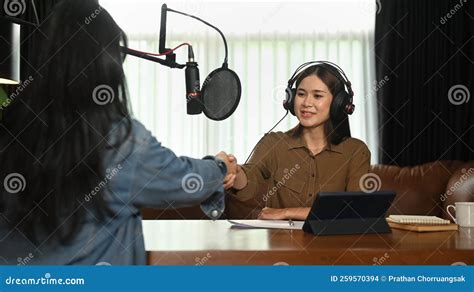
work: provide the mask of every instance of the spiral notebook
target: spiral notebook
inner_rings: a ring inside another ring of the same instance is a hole
[[[444,231],[455,230],[459,229],[458,228],[457,224],[453,224],[448,220],[443,219],[436,216],[430,216],[408,215],[390,215],[386,220],[391,228],[407,230],[419,232]]]
[[[409,215],[390,215],[387,219],[388,222],[390,222],[402,224],[408,224],[429,225],[441,225],[450,224],[450,221],[448,220],[443,219],[436,216],[429,216]]]

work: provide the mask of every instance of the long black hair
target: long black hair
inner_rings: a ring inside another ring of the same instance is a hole
[[[0,179],[4,186],[0,199],[0,220],[6,221],[12,229],[18,230],[32,240],[38,240],[40,234],[66,242],[72,239],[82,224],[87,210],[95,213],[100,220],[111,214],[104,201],[102,189],[85,203],[84,197],[103,181],[106,174],[102,159],[104,152],[119,146],[131,133],[131,120],[124,74],[122,65],[124,57],[120,47],[127,44],[126,36],[106,10],[93,0],[63,0],[55,6],[53,12],[35,33],[34,46],[37,50],[35,57],[27,61],[33,69],[22,85],[22,90],[17,90],[11,95],[3,112],[3,118],[0,124]],[[113,145],[109,145],[106,138],[113,124],[120,122],[126,129]]]
[[[295,86],[297,89],[302,80],[309,76],[314,75],[321,79],[325,85],[326,85],[333,96],[333,102],[336,95],[343,90],[345,90],[342,77],[334,68],[328,68],[329,65],[323,64],[318,64],[307,68],[298,75]],[[328,141],[333,145],[337,145],[347,138],[351,137],[349,121],[347,115],[345,115],[341,118],[335,116],[331,114],[329,120],[325,123],[324,128],[325,135]]]

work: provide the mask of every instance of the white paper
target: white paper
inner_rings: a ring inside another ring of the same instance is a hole
[[[228,220],[232,225],[237,227],[244,228],[254,228],[277,229],[293,229],[297,230],[297,229],[301,230],[305,221],[299,221],[277,220]]]

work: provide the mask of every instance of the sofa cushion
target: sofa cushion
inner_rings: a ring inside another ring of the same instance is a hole
[[[380,190],[392,190],[397,193],[396,197],[387,214],[425,215],[442,216],[442,204],[441,197],[445,190],[448,181],[456,169],[463,162],[457,161],[437,161],[411,167],[404,167],[384,165],[375,165],[371,167],[371,171],[379,176],[381,181]]]

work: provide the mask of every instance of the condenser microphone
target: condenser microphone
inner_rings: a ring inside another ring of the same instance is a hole
[[[199,91],[199,72],[197,67],[197,63],[190,59],[186,65],[187,107],[188,114],[198,114],[203,112],[206,117],[215,121],[220,121],[230,117],[239,105],[241,94],[241,83],[237,74],[228,67],[228,49],[227,42],[223,33],[216,27],[198,17],[169,8],[164,4],[162,7],[162,20],[164,14],[168,11],[183,15],[197,20],[216,30],[222,38],[225,50],[225,56],[224,61],[221,67],[216,69],[209,74],[202,85],[202,89]],[[163,32],[159,36],[164,38],[165,34]],[[192,56],[192,50],[190,47],[190,56]]]
[[[192,46],[188,46],[188,62],[186,63],[185,76],[186,90],[186,94],[187,114],[194,115],[202,113],[203,109],[200,87],[200,83],[199,70],[197,62],[195,62],[194,57]]]
[[[187,110],[187,114],[194,115],[202,113],[208,118],[215,121],[220,121],[230,117],[237,108],[240,101],[241,93],[242,89],[240,80],[237,74],[228,67],[228,49],[227,42],[223,33],[216,27],[198,17],[169,8],[163,3],[161,11],[161,21],[159,43],[159,54],[148,53],[122,47],[124,53],[155,62],[171,68],[185,69],[186,98]],[[166,40],[166,30],[167,12],[171,12],[183,15],[197,20],[216,30],[222,38],[224,44],[225,54],[224,62],[221,67],[216,69],[209,74],[205,80],[201,90],[199,71],[198,65],[194,58],[194,53],[192,47],[188,43],[184,43],[173,49],[167,49],[165,44]],[[185,64],[180,64],[176,62],[176,55],[173,51],[184,45],[188,45],[188,62]],[[166,59],[156,58],[159,56],[166,56]]]

